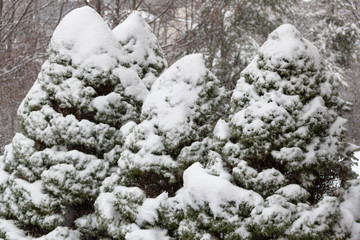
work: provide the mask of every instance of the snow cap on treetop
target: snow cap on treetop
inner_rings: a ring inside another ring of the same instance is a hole
[[[87,6],[73,10],[67,14],[58,25],[53,34],[50,45],[54,49],[60,53],[71,56],[72,60],[75,64],[79,64],[91,55],[105,52],[123,57],[125,55],[118,51],[122,49],[111,30],[98,13],[93,9]]]
[[[318,49],[306,39],[302,37],[299,31],[295,27],[290,24],[283,24],[276,29],[268,36],[267,40],[257,52],[266,59],[270,59],[274,66],[276,66],[277,60],[285,60],[289,62],[296,62],[306,56],[310,58],[312,63],[317,66],[321,63],[321,58]]]
[[[155,37],[152,32],[150,27],[145,21],[141,15],[141,12],[137,11],[134,11],[121,23],[116,27],[113,30],[113,32],[117,38],[121,41],[125,41],[128,36],[131,35],[137,35],[144,36],[144,40],[150,35],[151,39]]]
[[[167,67],[167,62],[164,57],[157,38],[152,31],[151,27],[146,23],[140,12],[134,11],[120,24],[113,30],[113,32],[117,39],[127,52],[132,64],[133,69],[137,72],[139,76],[143,81],[148,89],[150,89],[153,83]]]

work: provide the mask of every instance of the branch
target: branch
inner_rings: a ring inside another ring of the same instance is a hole
[[[159,18],[165,14],[170,8],[171,7],[173,6],[174,2],[174,0],[172,0],[167,6],[164,11],[163,11],[159,14],[152,20],[148,23],[151,24],[157,20]]]

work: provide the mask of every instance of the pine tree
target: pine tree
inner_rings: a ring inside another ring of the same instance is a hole
[[[167,62],[164,57],[162,50],[155,35],[153,33],[150,27],[141,16],[141,13],[136,11],[129,15],[127,19],[118,25],[113,31],[115,35],[128,54],[132,64],[132,66],[144,83],[149,90],[153,83],[167,67]]]
[[[99,189],[104,178],[110,174],[117,161],[114,154],[123,142],[122,127],[139,121],[141,105],[148,92],[136,73],[130,68],[130,61],[108,26],[94,10],[88,7],[82,7],[71,12],[60,22],[53,35],[49,48],[49,58],[43,65],[37,80],[19,108],[18,113],[21,125],[21,132],[16,134],[11,144],[6,147],[5,154],[0,160],[1,175],[0,214],[2,218],[13,220],[16,225],[30,235],[41,236],[61,225],[66,228],[57,228],[48,238],[59,239],[69,234],[70,238],[78,233],[67,232],[67,227],[74,228],[74,219],[93,211],[93,203],[99,193]],[[0,235],[5,233],[0,230]]]
[[[182,173],[190,163],[184,161],[179,157],[183,149],[197,142],[202,142],[212,131],[214,122],[220,117],[215,113],[224,99],[224,89],[218,87],[218,81],[212,73],[206,69],[202,56],[198,54],[184,57],[176,62],[157,79],[144,103],[141,116],[142,122],[134,127],[126,138],[123,150],[118,161],[118,171],[103,182],[102,192],[95,203],[95,214],[79,219],[77,223],[82,231],[95,234],[103,234],[107,237],[120,238],[150,233],[158,239],[162,239],[166,231],[158,230],[153,218],[157,215],[153,206],[158,204],[161,199],[166,199],[168,195],[172,196],[182,185]],[[145,218],[144,222],[141,218]]]

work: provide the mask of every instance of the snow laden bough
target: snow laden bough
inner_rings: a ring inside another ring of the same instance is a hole
[[[148,91],[134,70],[130,68],[131,63],[126,53],[112,32],[99,15],[90,7],[82,7],[67,14],[55,30],[49,46],[49,59],[43,64],[38,78],[22,103],[18,111],[22,132],[16,134],[11,144],[6,146],[5,155],[0,158],[1,170],[0,215],[4,218],[13,220],[15,225],[4,224],[4,226],[17,226],[29,235],[41,236],[54,229],[61,235],[68,227],[73,228],[75,219],[92,211],[94,201],[98,195],[102,180],[109,175],[117,160],[110,151],[122,144],[124,140],[120,130],[122,126],[129,122],[139,122],[141,107]],[[1,223],[0,236],[11,239]],[[77,235],[69,232],[69,236]],[[56,226],[65,227],[60,229]]]

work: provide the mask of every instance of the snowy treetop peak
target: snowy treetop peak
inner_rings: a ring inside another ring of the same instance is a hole
[[[321,58],[318,49],[314,45],[304,38],[302,36],[298,30],[294,26],[290,24],[283,24],[276,29],[268,36],[267,40],[258,51],[259,54],[264,56],[264,58],[276,59],[280,60],[285,59],[288,61],[296,61],[305,57],[309,57],[316,66],[320,64]]]
[[[203,76],[209,72],[205,65],[205,60],[203,54],[193,54],[185,56],[176,62],[161,76],[159,78],[154,84],[164,84],[165,79],[185,79],[191,84],[198,85],[197,81],[200,81]],[[180,78],[178,76],[183,76]]]
[[[74,63],[80,63],[85,59],[94,54],[99,53],[107,52],[113,55],[121,49],[115,37],[108,26],[103,20],[101,16],[92,8],[86,6],[74,10],[67,14],[59,24],[55,30],[50,44],[55,49],[64,54],[72,56]]]
[[[139,11],[134,11],[121,23],[116,27],[113,30],[113,32],[120,41],[124,41],[128,36],[135,33],[135,34],[143,36],[144,34],[147,35],[152,34],[150,26],[147,24]]]

